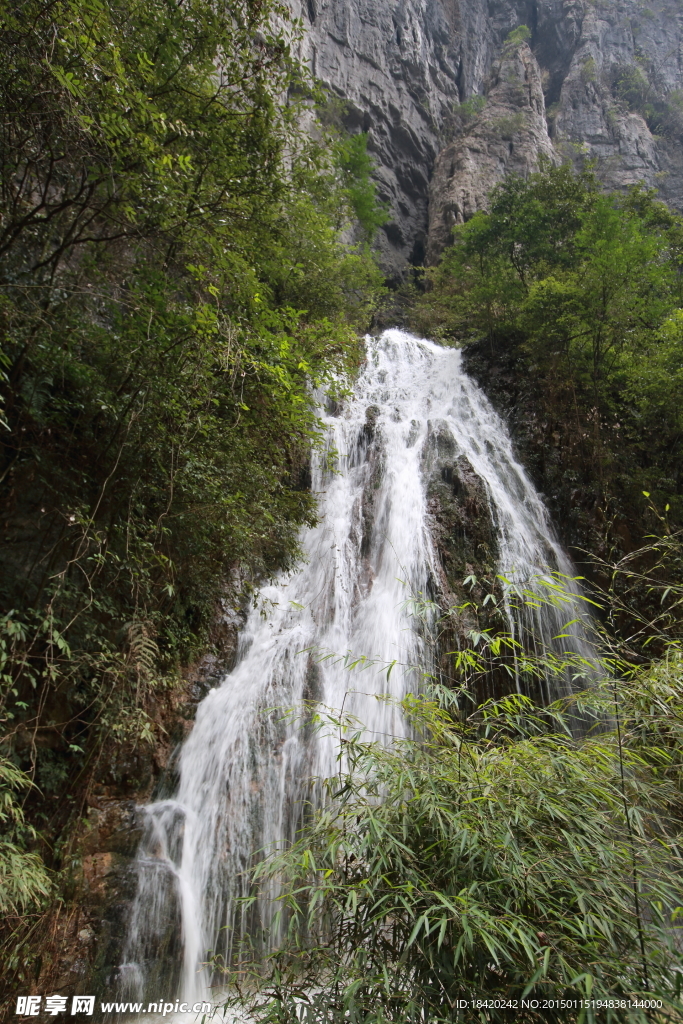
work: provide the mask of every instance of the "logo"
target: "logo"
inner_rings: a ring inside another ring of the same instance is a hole
[[[27,1016],[38,1016],[42,1005],[43,997],[39,995],[33,996],[21,996],[17,997],[16,1015]],[[81,1014],[92,1015],[94,1011],[95,996],[73,996],[71,1004],[71,1015]],[[53,995],[45,997],[44,1010],[49,1015],[55,1016],[66,1011],[68,1002],[67,996]]]

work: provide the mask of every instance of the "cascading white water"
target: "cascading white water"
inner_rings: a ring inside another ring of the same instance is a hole
[[[296,708],[305,698],[355,715],[376,738],[401,736],[405,727],[394,704],[373,699],[378,693],[400,698],[419,685],[419,673],[409,666],[424,665],[428,655],[405,601],[414,594],[426,594],[436,568],[427,509],[425,471],[435,436],[449,436],[457,457],[466,459],[485,486],[498,543],[499,569],[511,581],[532,581],[552,569],[571,575],[571,566],[555,538],[541,500],[513,455],[506,427],[461,366],[461,353],[392,329],[367,342],[367,361],[350,401],[337,413],[322,413],[327,429],[327,453],[314,458],[311,486],[320,499],[320,522],[303,537],[305,560],[301,568],[262,590],[241,636],[237,667],[200,703],[195,724],[178,757],[179,783],[174,796],[145,807],[146,827],[137,860],[139,881],[120,975],[128,998],[151,998],[175,985],[181,998],[191,1002],[207,994],[210,980],[202,965],[212,955],[227,954],[231,929],[250,926],[241,918],[237,898],[245,894],[246,876],[256,851],[269,849],[293,836],[310,779],[330,776],[335,770],[337,747],[334,735],[309,734],[304,725],[272,709]],[[519,637],[533,629],[541,644],[551,648],[568,611],[541,604],[530,623],[509,606],[510,627]],[[361,674],[350,674],[338,659],[316,660],[309,652],[314,648],[369,657],[377,663]],[[572,627],[562,646],[590,658],[580,623]],[[381,665],[398,662],[389,675]],[[176,962],[175,973],[159,957]]]

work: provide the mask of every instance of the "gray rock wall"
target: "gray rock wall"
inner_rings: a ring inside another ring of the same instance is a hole
[[[558,163],[558,157],[547,132],[546,111],[540,69],[528,45],[523,43],[518,46],[506,46],[490,77],[490,85],[482,110],[462,127],[454,141],[442,150],[437,157],[430,188],[429,227],[426,261],[433,264],[450,239],[452,227],[467,220],[477,211],[485,207],[490,190],[507,174],[514,173],[524,177],[538,169],[542,156],[552,163]]]
[[[442,125],[453,106],[459,104],[459,54],[460,24],[456,8],[444,6],[437,0],[303,0],[302,15],[307,28],[303,52],[315,75],[338,96],[348,101],[347,128],[369,132],[368,149],[377,164],[378,197],[391,206],[391,220],[379,233],[378,241],[384,267],[389,276],[400,276],[407,261],[422,261],[426,239],[429,176],[440,145]]]
[[[444,241],[444,212],[461,204],[464,217],[484,203],[488,185],[512,169],[524,174],[535,167],[540,152],[580,165],[591,158],[607,188],[623,187],[641,180],[657,188],[670,205],[683,209],[683,98],[676,94],[683,89],[683,0],[293,0],[294,12],[302,17],[306,30],[302,51],[317,77],[349,104],[347,128],[369,132],[369,150],[376,160],[379,197],[390,204],[391,220],[379,233],[378,244],[388,277],[399,278],[409,262],[421,262],[427,245],[429,188],[439,152],[452,146],[462,166],[462,178],[444,172],[449,160],[443,156],[439,183],[432,186],[433,229],[430,253],[434,259]],[[503,45],[509,32],[524,23],[531,31],[529,42],[536,66],[523,54],[524,72],[543,95],[544,108],[533,113],[527,96],[515,103],[512,90],[501,89],[507,74]],[[479,126],[460,116],[459,106],[474,96],[488,97]],[[525,118],[517,138],[494,137],[493,122],[502,122],[509,137],[516,112]],[[513,142],[513,152],[505,157],[505,144]]]
[[[584,3],[579,34],[555,104],[550,106],[550,130],[555,146],[564,157],[579,162],[587,158],[596,161],[596,170],[608,188],[620,188],[642,181],[659,189],[662,198],[675,208],[683,209],[683,96],[676,95],[683,87],[683,4],[678,0],[656,0],[650,3],[639,0],[599,0]],[[543,59],[539,44],[539,60]]]

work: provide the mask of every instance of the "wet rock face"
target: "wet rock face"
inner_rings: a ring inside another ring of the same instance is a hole
[[[431,530],[438,558],[439,578],[436,582],[439,602],[443,608],[461,604],[467,599],[461,583],[470,574],[494,577],[499,554],[496,533],[484,484],[465,457],[457,453],[455,441],[449,432],[440,430],[437,423],[431,430],[423,451],[422,467],[427,485],[428,508],[431,519]],[[474,624],[467,621],[462,624],[463,628]]]
[[[497,534],[485,485],[466,457],[458,453],[452,434],[434,424],[423,450],[422,468],[425,478],[430,527],[436,558],[432,597],[441,608],[441,617],[433,629],[436,659],[435,668],[439,680],[450,687],[463,681],[454,671],[453,651],[471,645],[470,630],[506,631],[509,627],[507,619],[501,618],[502,592],[498,575],[498,547]],[[499,670],[471,679],[481,702],[508,692],[509,678]],[[495,594],[496,602],[484,604],[487,594]]]
[[[541,153],[580,165],[594,159],[598,174],[608,188],[623,188],[642,179],[674,207],[683,209],[683,101],[676,93],[683,88],[683,6],[679,0],[292,0],[293,11],[306,26],[301,53],[330,92],[348,101],[347,128],[370,133],[368,148],[376,160],[379,197],[390,204],[391,220],[377,233],[382,262],[389,278],[399,279],[410,262],[422,262],[427,246],[428,217],[432,223],[429,247],[433,259],[451,235],[449,220],[465,218],[484,205],[487,189],[509,171],[525,174],[536,167]],[[529,26],[529,51],[523,45],[510,54],[504,40],[519,25]],[[464,118],[461,107],[476,96],[487,99],[484,109]]]

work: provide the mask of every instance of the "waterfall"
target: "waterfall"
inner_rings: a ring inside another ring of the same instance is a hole
[[[335,770],[337,747],[334,737],[313,731],[279,711],[312,701],[356,715],[370,735],[381,740],[403,735],[404,724],[393,703],[373,699],[380,693],[397,699],[420,686],[420,672],[410,666],[426,665],[430,656],[406,599],[433,592],[438,570],[427,505],[427,481],[436,441],[445,437],[458,459],[466,461],[484,486],[497,544],[498,569],[512,585],[535,580],[553,570],[572,576],[572,567],[553,534],[543,503],[513,454],[507,428],[463,368],[461,353],[391,329],[377,339],[367,338],[367,359],[350,401],[320,414],[327,430],[326,450],[315,454],[311,486],[319,499],[320,519],[301,540],[305,556],[301,567],[262,589],[241,635],[236,668],[200,703],[194,727],[178,756],[179,781],[174,795],[144,808],[145,828],[137,858],[138,883],[120,975],[128,998],[151,998],[172,990],[189,1002],[207,996],[211,982],[209,971],[200,969],[211,955],[229,956],[231,931],[257,926],[243,917],[238,898],[246,894],[246,875],[255,855],[293,837],[312,778],[329,777]],[[551,647],[570,612],[544,604],[522,614],[506,599],[510,628],[521,639],[533,632],[540,643]],[[322,661],[311,649],[374,659],[364,672],[349,672],[337,656]],[[579,622],[568,628],[563,644],[581,656],[591,655]],[[267,907],[257,927],[268,929]],[[381,668],[396,661],[390,674]]]

